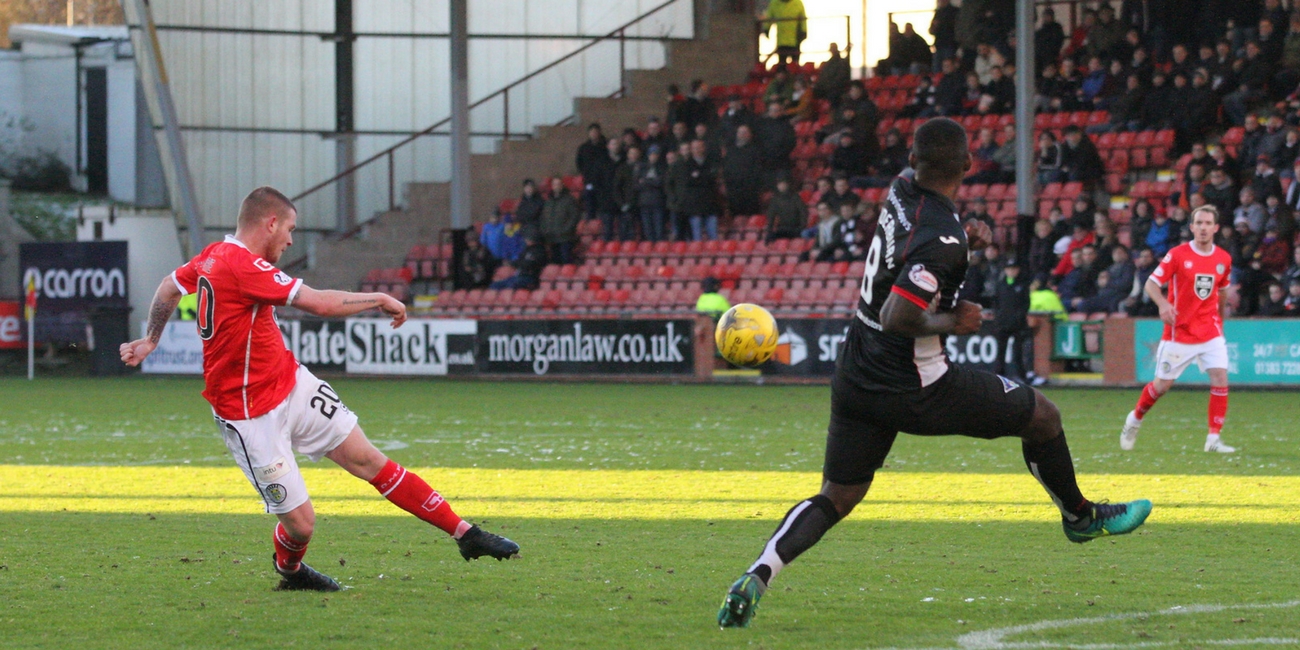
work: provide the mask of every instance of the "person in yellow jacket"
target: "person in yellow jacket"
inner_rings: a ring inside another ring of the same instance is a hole
[[[1050,313],[1055,320],[1067,320],[1068,316],[1060,297],[1051,285],[1042,278],[1035,278],[1030,287],[1030,298],[1029,313]]]
[[[695,312],[710,316],[715,322],[732,307],[726,297],[719,293],[720,284],[716,278],[708,277],[702,283],[702,293],[697,300]]]
[[[800,57],[800,45],[807,35],[807,17],[802,0],[771,0],[768,5],[763,28],[765,33],[770,29],[771,25],[776,24],[776,53],[779,65],[789,61],[797,65]]]

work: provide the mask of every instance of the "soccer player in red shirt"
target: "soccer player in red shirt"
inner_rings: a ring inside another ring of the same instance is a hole
[[[1163,336],[1156,355],[1155,379],[1145,386],[1134,410],[1128,414],[1120,439],[1121,449],[1132,450],[1135,444],[1143,418],[1156,402],[1193,361],[1209,376],[1211,384],[1208,412],[1208,433],[1204,448],[1206,452],[1231,453],[1236,450],[1219,439],[1228,405],[1228,354],[1223,332],[1223,321],[1226,316],[1231,256],[1213,244],[1213,238],[1219,228],[1217,208],[1202,205],[1191,216],[1193,241],[1171,249],[1150,276],[1144,289],[1158,307],[1160,317],[1165,323]],[[1160,289],[1169,286],[1167,300]]]
[[[273,266],[292,242],[297,213],[291,201],[273,188],[259,187],[241,203],[236,234],[207,247],[161,282],[153,299],[145,338],[121,345],[121,359],[128,365],[137,366],[154,350],[168,320],[182,295],[198,294],[197,325],[204,349],[204,396],[211,405],[216,423],[232,455],[278,522],[273,535],[275,568],[282,578],[278,589],[336,591],[338,583],[301,562],[314,530],[315,513],[295,457],[295,451],[317,461],[324,456],[370,484],[395,505],[455,537],[466,561],[486,555],[505,560],[518,554],[518,544],[463,521],[428,483],[387,457],[369,441],[335,391],[298,363],[284,343],[273,313],[276,306],[289,305],[321,317],[345,317],[375,308],[392,317],[392,327],[400,327],[407,319],[405,304],[385,294],[314,290]]]

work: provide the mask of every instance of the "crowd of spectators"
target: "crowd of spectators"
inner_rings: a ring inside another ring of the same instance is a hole
[[[1016,237],[974,253],[962,296],[993,308],[1010,285],[1041,306],[1054,294],[1064,312],[1156,314],[1142,287],[1157,262],[1172,247],[1189,240],[1188,214],[1201,205],[1216,206],[1221,221],[1218,243],[1233,255],[1238,315],[1296,315],[1300,292],[1300,248],[1294,211],[1300,209],[1300,88],[1300,17],[1273,0],[1234,3],[1130,0],[1083,5],[1077,24],[1066,29],[1048,6],[1038,10],[1033,71],[1015,69],[1014,0],[966,0],[959,7],[937,0],[928,44],[911,26],[891,25],[890,53],[876,73],[920,75],[915,91],[896,117],[1001,115],[1015,107],[1017,74],[1033,74],[1038,112],[1109,111],[1108,121],[1040,132],[1035,160],[1039,184],[1080,182],[1083,190],[1069,215],[1056,208]],[[514,214],[496,215],[469,248],[465,271],[482,287],[501,263],[518,269],[504,287],[534,286],[543,264],[575,262],[580,222],[598,219],[605,241],[714,240],[727,216],[766,214],[766,239],[813,239],[805,259],[820,261],[862,260],[875,216],[857,191],[886,186],[907,165],[908,135],[897,129],[877,129],[884,116],[864,84],[852,79],[847,50],[831,45],[831,57],[812,76],[796,65],[806,25],[794,18],[776,22],[781,60],[757,98],[714,95],[705,80],[694,80],[685,93],[670,85],[663,117],[608,136],[600,124],[591,124],[574,160],[584,185],[576,201],[557,175],[545,189],[526,180]],[[1092,137],[1108,133],[1166,129],[1176,132],[1170,160],[1190,154],[1167,200],[1133,200],[1118,225],[1100,185],[1108,169]],[[968,184],[1013,183],[1016,164],[1014,123],[973,133],[973,167]],[[825,176],[806,178],[796,173],[793,156],[802,123],[814,124],[813,139],[827,151]],[[968,216],[996,224],[978,198],[967,205]],[[780,0],[778,9],[801,18],[803,6]],[[1224,136],[1236,127],[1240,139],[1233,145]]]

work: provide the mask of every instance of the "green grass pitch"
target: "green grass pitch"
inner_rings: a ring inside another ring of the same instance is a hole
[[[1078,545],[1065,541],[1055,509],[1023,467],[1018,442],[901,436],[865,503],[777,579],[750,629],[719,631],[714,618],[726,588],[753,559],[786,508],[817,490],[829,400],[828,387],[676,386],[357,380],[332,381],[372,439],[403,465],[419,470],[465,517],[519,541],[524,557],[511,562],[463,562],[448,537],[396,509],[330,463],[304,464],[320,520],[307,559],[349,588],[328,595],[272,592],[271,519],[227,455],[194,379],[133,378],[115,380],[0,378],[0,648],[710,648],[1149,648],[1300,646],[1300,431],[1297,393],[1234,391],[1224,437],[1241,451],[1233,456],[1203,454],[1206,392],[1177,390],[1156,405],[1133,453],[1118,450],[1118,431],[1137,391],[1049,390],[1061,408],[1084,493],[1095,499],[1152,498],[1156,510],[1139,534]]]

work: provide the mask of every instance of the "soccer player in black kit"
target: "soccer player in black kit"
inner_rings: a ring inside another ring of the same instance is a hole
[[[1144,522],[1152,507],[1147,499],[1117,504],[1093,503],[1081,495],[1057,407],[1037,390],[994,374],[951,364],[945,354],[944,336],[975,333],[981,325],[980,306],[955,298],[967,271],[969,247],[983,247],[991,239],[988,225],[972,220],[963,227],[952,201],[971,162],[965,128],[950,119],[936,117],[917,129],[907,169],[892,183],[868,252],[856,318],[852,323],[834,377],[821,492],[791,507],[756,561],[730,589],[717,617],[720,627],[747,627],[759,600],[779,571],[814,544],[865,497],[877,469],[882,465],[899,431],[920,435],[959,435],[987,439],[1011,436],[1020,437],[1026,465],[1061,511],[1066,538],[1079,544],[1102,536],[1130,533]]]

